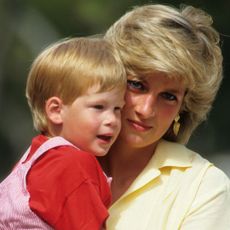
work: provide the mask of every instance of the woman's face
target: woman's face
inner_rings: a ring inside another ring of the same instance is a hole
[[[168,129],[179,112],[182,104],[185,92],[185,85],[178,79],[171,79],[166,76],[166,74],[157,72],[141,78],[139,78],[128,76],[128,84],[125,98],[126,102],[125,106],[122,112],[122,129],[120,136],[130,147],[139,148],[146,147],[155,143],[163,136]]]

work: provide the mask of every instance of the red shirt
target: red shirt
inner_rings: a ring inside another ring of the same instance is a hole
[[[108,216],[107,206],[109,206],[111,199],[111,193],[105,176],[99,164],[93,155],[79,150],[71,146],[60,146],[52,149],[48,151],[37,160],[29,172],[27,178],[27,188],[30,194],[29,204],[32,210],[42,219],[55,229],[59,230],[96,230],[100,229]],[[40,135],[33,139],[30,152],[27,159],[31,157],[38,147],[48,139],[44,136]]]

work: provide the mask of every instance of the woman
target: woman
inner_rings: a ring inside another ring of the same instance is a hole
[[[114,178],[111,185],[113,197],[113,204],[110,209],[110,216],[107,223],[107,230],[145,230],[152,229],[156,230],[197,229],[205,230],[218,229],[230,229],[230,181],[224,173],[199,155],[185,147],[194,129],[206,118],[214,100],[222,79],[222,56],[219,44],[219,35],[213,27],[211,17],[203,11],[190,6],[178,9],[168,6],[153,4],[135,8],[120,19],[108,30],[105,36],[118,50],[126,68],[128,81],[125,107],[123,111],[123,127],[118,139],[107,156],[100,161],[106,173]]]

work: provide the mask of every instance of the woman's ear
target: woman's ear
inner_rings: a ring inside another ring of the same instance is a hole
[[[58,97],[52,96],[54,97],[49,98],[46,102],[45,106],[45,110],[47,117],[48,120],[52,123],[58,125],[58,124],[62,124],[63,120],[62,119],[61,113],[63,104],[62,100]]]

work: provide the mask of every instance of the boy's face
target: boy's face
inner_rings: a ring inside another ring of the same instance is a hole
[[[121,110],[124,104],[124,91],[116,89],[106,92],[97,93],[98,87],[92,87],[83,95],[78,97],[71,105],[63,105],[61,113],[62,119],[62,130],[60,135],[78,147],[82,150],[92,153],[97,156],[102,156],[106,154],[111,146],[113,144],[119,133],[121,128]]]

